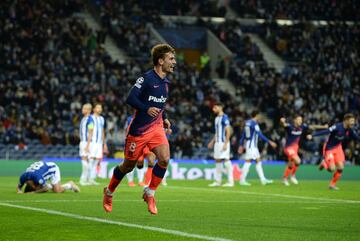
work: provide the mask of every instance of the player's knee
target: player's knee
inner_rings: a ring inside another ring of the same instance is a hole
[[[165,168],[168,166],[169,160],[168,159],[166,160],[160,160],[158,161],[158,165]]]
[[[344,169],[340,168],[336,170],[338,171],[336,172],[342,173],[344,171],[342,170]]]
[[[334,167],[330,167],[326,170],[328,170],[328,172],[334,172],[335,170],[335,168]]]

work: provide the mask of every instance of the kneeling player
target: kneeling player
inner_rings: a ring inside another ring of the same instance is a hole
[[[312,135],[308,135],[307,137],[310,141],[313,136],[325,135],[329,134],[328,140],[325,144],[324,157],[324,161],[320,165],[320,169],[326,168],[330,172],[334,172],[333,178],[330,183],[329,189],[334,190],[338,190],[336,183],[340,178],[344,169],[345,157],[342,146],[342,142],[345,138],[350,137],[359,141],[360,141],[360,136],[352,129],[355,124],[355,116],[350,113],[344,115],[343,121],[335,124],[329,128],[325,130],[316,132]]]
[[[26,170],[20,177],[19,183],[17,187],[17,193],[23,193],[22,188],[26,183],[25,192],[41,193],[49,190],[53,190],[53,192],[57,193],[61,193],[67,190],[71,190],[75,192],[80,192],[79,186],[75,185],[73,181],[70,181],[65,184],[61,185],[60,182],[61,179],[59,166],[52,162],[46,162],[40,161],[32,164]],[[49,183],[46,182],[49,181]]]

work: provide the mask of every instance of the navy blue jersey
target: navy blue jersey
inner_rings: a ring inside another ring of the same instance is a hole
[[[302,133],[308,129],[308,126],[304,124],[300,125],[302,126],[296,127],[295,125],[291,124],[289,124],[286,128],[285,126],[286,134],[287,134],[286,138],[286,142],[285,146],[287,147],[293,145],[298,145],[301,137]]]
[[[58,179],[59,172],[59,168],[58,167],[55,163],[51,162],[44,162],[40,161],[32,164],[28,167],[24,173],[20,176],[19,187],[20,189],[25,183],[25,182],[30,180],[34,182],[35,185],[39,185],[43,186],[45,185],[47,180],[52,179]]]
[[[360,141],[360,137],[353,129],[349,128],[350,129],[345,129],[343,123],[341,122],[335,124],[329,128],[325,130],[319,131],[314,133],[313,136],[317,136],[330,134],[326,143],[325,150],[330,150],[336,147],[342,143],[344,139],[349,137],[357,140]]]
[[[161,79],[159,75],[153,70],[148,70],[142,77],[138,78],[135,84],[132,88],[127,98],[126,103],[136,109],[133,120],[130,125],[128,134],[134,136],[138,136],[144,133],[148,130],[155,125],[162,125],[163,123],[164,111],[167,99],[168,99],[168,87],[170,82],[167,78]],[[158,116],[154,117],[148,115],[147,111],[150,107],[154,107],[158,108],[162,111]]]

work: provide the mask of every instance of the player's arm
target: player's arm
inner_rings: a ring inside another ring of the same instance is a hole
[[[162,113],[163,123],[165,129],[171,129],[171,123],[169,119],[168,120],[167,115],[165,111],[165,109]]]
[[[245,131],[246,125],[241,135],[240,141],[239,142],[238,153],[241,154],[244,150],[244,145],[243,147],[244,143],[245,137],[246,136]]]
[[[332,132],[336,130],[336,125],[331,126],[330,128],[323,130],[317,131],[312,134],[307,135],[306,137],[309,141],[310,140],[314,137],[317,136],[329,135]]]
[[[353,129],[350,129],[350,135],[351,137],[359,142],[360,142],[360,135],[356,133]]]
[[[329,128],[328,124],[321,125],[315,124],[311,125],[309,125],[308,128],[312,130],[322,129],[326,129]]]
[[[256,124],[255,129],[256,132],[263,141],[270,144],[273,148],[276,148],[277,146],[277,144],[265,136],[261,131],[259,125],[257,125]]]
[[[94,123],[91,118],[91,121],[87,124],[88,130],[87,144],[85,148],[85,152],[89,152],[90,144],[90,143],[92,139],[94,126]]]
[[[49,189],[47,185],[39,186],[41,185],[37,186],[34,192],[32,193],[40,193],[47,192]]]
[[[102,136],[103,144],[103,153],[107,154],[108,152],[108,148],[106,143],[106,139],[105,128],[103,128]]]
[[[230,140],[231,134],[231,129],[230,125],[229,125],[225,127],[225,140],[223,148],[223,151],[226,151],[227,150],[227,146]]]
[[[208,144],[208,148],[210,149],[214,147],[215,139],[215,135],[214,135],[210,142]]]
[[[291,125],[287,122],[286,123],[286,119],[287,118],[283,117],[281,118],[280,119],[280,125],[285,128],[289,126]]]

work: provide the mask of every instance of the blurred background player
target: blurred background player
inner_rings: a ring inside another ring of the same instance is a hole
[[[92,117],[90,116],[92,108],[91,104],[88,103],[83,105],[82,110],[83,117],[80,123],[80,131],[79,129],[80,137],[79,152],[81,159],[82,167],[82,171],[80,179],[80,185],[89,185],[90,175],[91,171],[90,168],[89,159],[88,157],[90,148],[90,144],[92,137],[93,132],[94,124]]]
[[[309,129],[321,129],[328,128],[328,125],[311,125],[309,126],[303,123],[303,119],[301,115],[295,115],[294,119],[292,124],[287,122],[285,117],[280,119],[280,124],[285,128],[286,134],[286,141],[284,149],[284,152],[288,159],[288,163],[285,169],[283,177],[283,181],[284,185],[289,186],[288,177],[290,174],[290,179],[292,183],[297,185],[298,181],[295,174],[301,162],[301,160],[298,154],[299,146],[299,142],[302,135],[305,132]]]
[[[89,157],[90,173],[90,177],[88,181],[90,185],[96,185],[100,184],[95,181],[96,177],[96,170],[97,166],[100,162],[103,157],[103,154],[108,152],[107,147],[105,140],[105,120],[103,116],[101,116],[102,110],[102,106],[99,102],[94,105],[93,113],[91,116],[93,123],[92,133],[90,147]]]
[[[247,120],[241,137],[240,144],[238,151],[239,154],[243,153],[245,148],[245,161],[244,165],[242,169],[242,175],[240,179],[240,185],[247,186],[252,185],[245,180],[247,176],[251,165],[251,161],[254,160],[256,161],[256,170],[259,177],[262,185],[264,185],[274,182],[271,180],[266,179],[263,171],[262,164],[260,158],[260,153],[258,147],[258,139],[259,137],[264,141],[270,144],[274,148],[278,147],[276,143],[270,140],[265,136],[262,133],[258,124],[260,116],[258,111],[253,111],[251,115],[251,119]]]
[[[335,124],[326,130],[318,131],[312,134],[307,136],[307,139],[311,140],[314,136],[329,135],[328,139],[325,144],[324,151],[324,159],[318,168],[321,170],[324,168],[330,172],[334,172],[333,177],[330,182],[329,189],[334,190],[339,190],[336,186],[337,181],[339,180],[342,174],[344,168],[345,158],[344,152],[342,146],[342,142],[347,138],[351,138],[355,139],[360,142],[360,136],[352,129],[355,125],[356,119],[354,115],[350,113],[344,115],[343,121]]]
[[[228,182],[222,185],[228,187],[234,187],[233,170],[232,164],[230,160],[230,141],[231,131],[230,122],[228,117],[223,111],[223,104],[217,103],[212,107],[213,112],[217,115],[215,119],[215,134],[211,141],[208,144],[208,148],[214,148],[214,158],[216,163],[215,182],[209,185],[210,187],[221,186],[222,176],[222,161],[224,161],[224,165],[227,171],[228,178]]]
[[[73,181],[70,181],[65,184],[61,185],[60,180],[61,182],[61,176],[59,167],[53,162],[47,162],[39,161],[31,164],[26,170],[20,177],[19,183],[17,187],[17,193],[23,193],[22,188],[26,183],[25,192],[41,193],[46,191],[51,190],[56,193],[61,193],[67,190],[71,190],[75,192],[80,192],[79,186],[75,185]]]
[[[168,86],[170,82],[166,77],[168,73],[173,73],[176,62],[175,57],[175,51],[169,44],[158,44],[152,48],[151,53],[154,68],[148,71],[141,77],[137,79],[128,96],[126,102],[136,110],[133,121],[131,123],[127,134],[125,148],[125,160],[118,166],[114,170],[113,175],[108,186],[104,188],[103,207],[107,213],[112,211],[112,199],[113,193],[125,175],[132,170],[143,153],[144,148],[148,146],[151,151],[155,154],[158,160],[153,169],[151,181],[149,186],[144,188],[143,200],[148,204],[148,211],[152,214],[157,214],[157,209],[154,196],[157,189],[166,172],[170,157],[170,152],[168,140],[163,129],[171,126],[170,122],[166,117],[164,110],[168,96]]]

